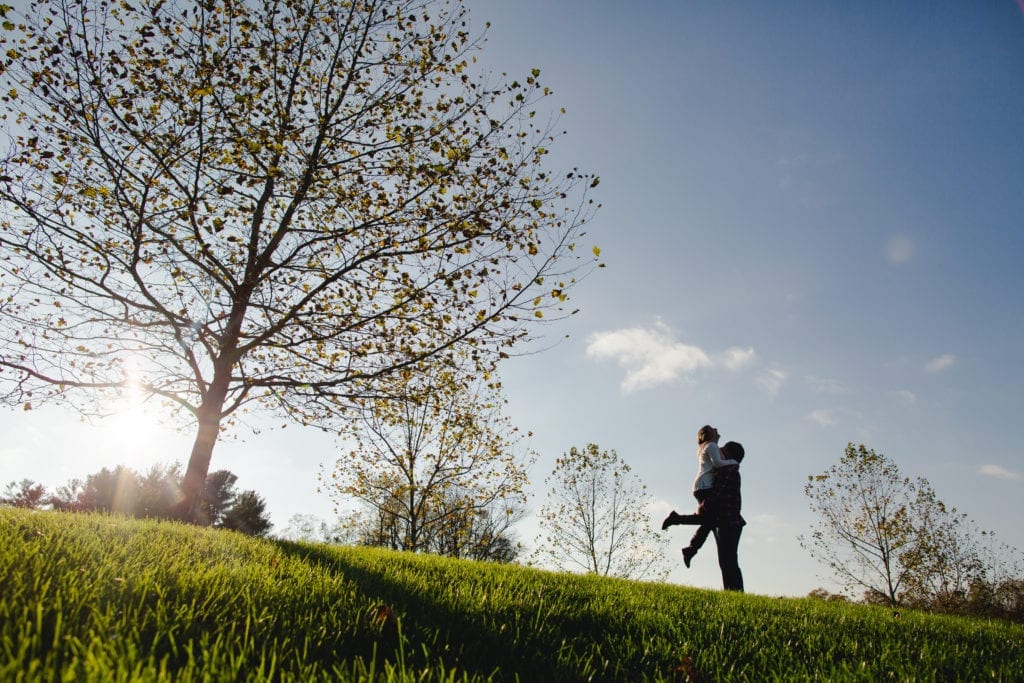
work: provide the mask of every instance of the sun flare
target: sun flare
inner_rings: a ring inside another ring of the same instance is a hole
[[[112,413],[99,422],[100,435],[109,450],[112,463],[143,467],[158,463],[165,464],[176,461],[182,461],[188,453],[183,450],[182,436],[174,431],[171,427],[161,422],[151,409],[126,400],[116,407]]]

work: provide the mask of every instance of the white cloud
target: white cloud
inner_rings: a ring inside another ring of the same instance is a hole
[[[917,395],[913,392],[909,390],[898,390],[891,393],[897,403],[907,407],[914,405],[917,401]]]
[[[1001,479],[1012,480],[1019,480],[1023,477],[1020,472],[1009,470],[998,465],[990,464],[986,464],[981,467],[979,471],[983,475]]]
[[[770,545],[794,543],[800,530],[800,526],[777,515],[769,513],[760,513],[746,516],[749,526],[745,527],[743,541],[747,543],[762,545]]]
[[[794,173],[799,171],[808,165],[809,159],[808,154],[797,154],[792,156],[783,156],[776,160],[776,166],[779,172],[778,181],[780,188],[786,189],[791,187],[794,182]]]
[[[664,323],[658,323],[652,328],[632,328],[596,333],[590,336],[586,351],[588,357],[598,360],[614,360],[627,371],[620,388],[627,393],[648,388],[686,378],[702,369],[721,368],[737,370],[749,364],[755,356],[754,349],[733,347],[713,356],[698,347],[678,341]]]
[[[777,183],[780,189],[786,192],[803,206],[820,208],[830,205],[833,199],[826,184],[822,184],[822,178],[833,172],[833,169],[843,162],[843,156],[836,152],[821,151],[820,146],[807,139],[799,140],[793,139],[782,143],[794,151],[776,158]],[[811,154],[799,150],[811,147],[815,149]]]
[[[926,364],[925,368],[928,373],[933,374],[939,373],[947,369],[955,363],[956,357],[954,354],[948,353],[933,359]]]
[[[840,394],[847,393],[848,389],[843,385],[836,381],[828,378],[821,378],[814,376],[807,376],[805,380],[808,386],[814,391],[819,393],[834,394]]]
[[[663,519],[668,516],[670,512],[676,510],[680,511],[680,501],[673,503],[661,498],[652,498],[647,501],[645,508],[648,516],[659,529]],[[688,501],[682,502],[682,507],[684,508],[688,505],[692,507],[696,504],[691,497]],[[688,507],[684,512],[689,512]]]
[[[754,361],[756,354],[752,347],[743,348],[737,347],[732,347],[714,357],[715,363],[732,371],[737,371],[748,366]]]
[[[773,397],[777,395],[786,379],[786,374],[778,369],[768,369],[761,373],[757,379],[757,382],[766,393]]]
[[[889,239],[886,249],[886,255],[888,260],[894,264],[901,264],[906,262],[912,257],[913,251],[913,246],[910,240],[904,235],[895,235]]]
[[[808,416],[808,418],[823,427],[833,426],[839,423],[834,411],[826,409],[819,409],[811,412]]]

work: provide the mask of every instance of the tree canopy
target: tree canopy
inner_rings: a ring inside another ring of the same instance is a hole
[[[183,518],[193,518],[216,439],[242,409],[257,407],[302,424],[327,425],[352,398],[377,393],[377,381],[397,369],[463,352],[484,371],[531,335],[532,324],[563,315],[569,289],[600,253],[575,248],[595,207],[589,195],[597,177],[546,168],[548,151],[559,136],[557,115],[538,107],[551,93],[535,69],[518,79],[482,72],[474,56],[483,43],[460,0],[201,0],[34,0],[22,15],[0,4],[0,110],[7,137],[0,163],[0,398],[28,409],[41,401],[62,401],[87,414],[103,414],[124,391],[163,401],[197,433],[185,476]]]
[[[979,530],[967,516],[942,502],[926,479],[906,477],[893,460],[862,445],[849,444],[842,458],[823,473],[809,477],[805,489],[816,521],[809,536],[800,537],[802,545],[816,558],[828,566],[846,587],[862,591],[869,602],[943,609],[971,600],[972,592],[1011,584],[1021,571],[1014,549],[996,543],[991,532]]]
[[[358,526],[361,543],[477,559],[506,559],[516,548],[508,537],[508,529],[520,516],[526,501],[527,470],[535,455],[519,447],[523,437],[503,413],[504,402],[495,376],[476,376],[459,367],[434,364],[418,370],[407,369],[390,376],[389,397],[365,402],[360,416],[347,422],[343,432],[353,447],[337,460],[329,478],[323,480],[336,502],[357,501],[368,514],[351,516],[350,523]]]
[[[652,527],[648,506],[651,502],[645,485],[615,450],[601,450],[597,444],[590,443],[582,450],[574,447],[557,459],[553,471],[545,481],[548,489],[546,498],[537,515],[541,529],[532,558],[543,564],[550,564],[561,570],[580,570],[601,575],[638,579],[664,579],[668,574],[664,551],[665,540],[657,535]]]

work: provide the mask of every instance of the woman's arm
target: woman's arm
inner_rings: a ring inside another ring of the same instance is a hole
[[[724,466],[739,465],[739,462],[735,460],[722,458],[721,452],[718,445],[710,441],[705,448],[705,452],[709,461],[712,463],[713,468],[719,468]]]

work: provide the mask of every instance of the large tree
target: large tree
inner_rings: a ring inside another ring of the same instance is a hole
[[[591,443],[581,450],[574,447],[557,459],[552,473],[546,480],[547,496],[538,514],[541,531],[532,558],[539,563],[552,565],[559,569],[636,579],[647,578],[664,579],[668,574],[664,551],[664,539],[655,533],[652,527],[646,486],[615,450],[601,450],[597,444]]]
[[[522,436],[503,413],[504,401],[494,375],[472,376],[463,367],[435,364],[416,369],[406,369],[390,377],[389,397],[366,401],[360,416],[347,422],[343,431],[352,449],[339,458],[325,482],[331,495],[341,504],[353,499],[370,510],[372,535],[362,534],[374,545],[463,556],[506,533],[525,501],[528,466],[534,456],[520,447]]]
[[[906,477],[893,460],[862,445],[849,444],[839,462],[820,474],[810,476],[805,488],[815,520],[810,534],[799,539],[812,556],[827,565],[846,588],[862,591],[868,601],[889,604],[909,604],[927,608],[946,609],[955,603],[968,601],[972,590],[998,585],[1019,573],[1014,549],[996,543],[991,533],[979,530],[967,516],[941,501],[927,479]]]
[[[801,543],[814,557],[828,566],[845,585],[885,597],[886,601],[895,605],[912,568],[900,560],[914,548],[915,528],[912,506],[916,485],[911,479],[902,475],[895,463],[865,446],[849,444],[841,460],[821,474],[810,476],[805,487],[815,523],[809,536],[801,537]]]
[[[301,423],[321,425],[352,397],[373,393],[375,381],[397,369],[467,348],[483,370],[530,333],[529,323],[561,311],[574,274],[591,256],[571,252],[594,206],[587,195],[597,178],[545,168],[557,118],[536,109],[549,92],[534,70],[519,80],[488,75],[475,65],[482,33],[473,31],[461,1],[417,0],[35,0],[22,15],[0,4],[0,96],[8,139],[0,161],[0,383],[6,403],[26,406],[57,399],[87,414],[104,414],[115,396],[130,391],[171,404],[196,434],[185,477],[181,517],[193,518],[216,440],[238,411],[254,404]]]

